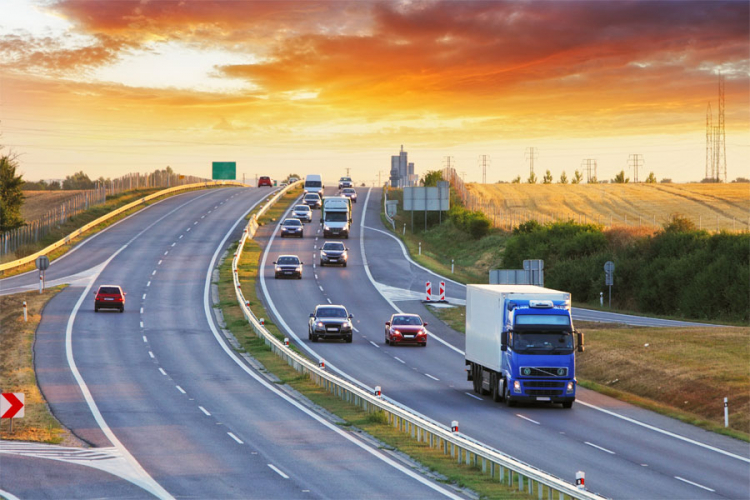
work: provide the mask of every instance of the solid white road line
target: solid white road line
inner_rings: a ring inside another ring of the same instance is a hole
[[[576,402],[588,407],[643,427],[695,445],[748,463],[750,463],[750,459],[711,446],[659,428],[639,421],[613,412],[579,400]]]
[[[178,385],[176,385],[177,390],[181,392],[182,394],[186,394],[186,391],[183,389]]]
[[[404,363],[406,362],[401,359],[397,357],[394,357],[394,359],[395,359],[401,363],[406,364]]]
[[[374,347],[379,348],[381,347],[374,342],[372,341],[370,341],[370,342]]]
[[[517,417],[521,418],[537,425],[541,425],[540,424],[539,422],[529,418],[525,416],[520,414],[516,414]]]
[[[20,500],[19,497],[15,496],[12,494],[4,490],[0,489],[0,497],[4,498],[8,500]]]
[[[238,443],[240,444],[244,444],[245,443],[236,436],[232,433],[231,432],[227,432],[228,435]]]
[[[481,398],[473,394],[466,392],[465,393],[466,395],[480,401],[483,401],[483,398]]]
[[[440,379],[431,375],[427,373],[425,373],[425,377],[426,376],[434,380],[439,381]]]
[[[269,468],[270,468],[277,473],[282,477],[285,479],[289,479],[289,476],[276,467],[272,464],[267,464]]]
[[[211,416],[211,415],[204,407],[200,406],[199,405],[199,409],[207,416]]]
[[[159,370],[162,374],[162,375],[167,376],[167,373],[163,370],[164,369],[160,367]]]
[[[678,476],[674,476],[675,478],[681,481],[692,485],[703,489],[711,492],[715,492],[715,490],[697,483],[688,480]]]
[[[151,351],[149,351],[149,356],[153,359],[155,358],[154,353]]]
[[[616,453],[615,452],[594,444],[590,442],[585,442],[585,444],[610,454],[614,455]]]

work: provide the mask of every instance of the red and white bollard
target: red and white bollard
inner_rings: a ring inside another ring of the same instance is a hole
[[[451,423],[451,432],[457,433],[459,430],[459,424],[457,420],[453,420]]]
[[[321,369],[325,369],[325,361],[324,359],[320,359],[319,362],[319,366]]]
[[[579,489],[585,489],[585,472],[581,471],[577,471],[579,472],[576,472],[576,487]]]
[[[288,337],[285,337],[284,340],[284,344],[285,346],[289,346],[289,341]]]
[[[374,394],[377,398],[378,397],[382,396],[382,391],[380,386],[376,386],[374,390]]]
[[[444,302],[446,301],[445,294],[445,282],[441,280],[439,287],[439,300],[440,302]]]
[[[425,281],[426,292],[426,296],[425,301],[429,302],[430,301],[431,301],[432,290],[431,286],[431,282],[427,281],[426,283]]]

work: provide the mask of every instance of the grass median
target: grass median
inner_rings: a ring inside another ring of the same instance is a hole
[[[504,485],[482,473],[480,468],[456,463],[456,459],[424,443],[420,443],[389,425],[382,413],[371,414],[338,398],[312,382],[308,377],[296,371],[280,358],[276,356],[254,332],[245,319],[236,299],[231,270],[231,258],[226,258],[219,266],[219,304],[227,327],[239,342],[242,350],[250,354],[279,379],[279,383],[289,385],[316,404],[342,419],[341,426],[355,432],[365,432],[380,441],[384,450],[398,450],[428,469],[440,475],[443,482],[469,489],[479,494],[481,498],[512,499],[531,498],[526,494]],[[265,317],[265,326],[272,334],[282,340],[285,336],[269,317],[257,295],[257,278],[262,249],[256,241],[248,240],[238,264],[238,275],[244,295],[256,317]],[[276,221],[297,197],[291,193],[284,197],[263,217],[263,221]],[[231,256],[236,250],[236,244],[228,250]]]
[[[0,296],[0,353],[0,389],[4,392],[19,392],[25,394],[25,417],[13,421],[13,434],[10,434],[10,422],[7,418],[0,420],[0,438],[8,440],[19,440],[57,444],[67,441],[72,436],[52,415],[38,387],[34,370],[33,347],[36,330],[41,320],[42,311],[49,300],[62,290],[64,286],[46,289],[42,295],[36,291],[4,296]],[[27,305],[28,321],[24,322],[23,307],[24,300]]]

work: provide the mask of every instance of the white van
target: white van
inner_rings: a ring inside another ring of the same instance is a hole
[[[305,193],[318,193],[323,194],[324,187],[321,175],[317,174],[308,174],[305,179],[304,189]]]

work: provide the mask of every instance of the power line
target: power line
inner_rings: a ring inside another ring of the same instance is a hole
[[[479,163],[482,168],[482,183],[486,185],[486,175],[487,167],[490,161],[490,156],[485,154],[486,155],[480,155],[479,158]]]
[[[582,169],[586,172],[587,178],[587,184],[597,180],[597,159],[583,159],[581,165]],[[593,171],[593,177],[592,174],[592,169]]]
[[[633,169],[634,183],[639,183],[639,167],[644,165],[644,160],[642,154],[631,154],[628,159],[628,163],[629,167]]]
[[[538,150],[534,147],[528,147],[525,151],[525,158],[529,162],[530,174],[530,178],[534,173],[534,162],[538,156]]]

